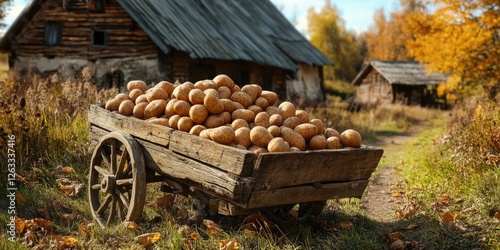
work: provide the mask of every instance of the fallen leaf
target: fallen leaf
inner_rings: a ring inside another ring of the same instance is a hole
[[[448,212],[446,212],[441,215],[441,217],[444,223],[445,222],[451,222],[456,220],[459,216],[460,215],[456,212],[450,211]]]
[[[30,247],[32,247],[36,244],[37,240],[37,236],[36,235],[33,231],[29,230],[28,230],[21,239],[23,243]]]
[[[419,225],[414,223],[413,223],[409,225],[404,229],[408,230],[412,230],[418,227],[419,227]]]
[[[398,239],[392,243],[390,247],[391,250],[405,250],[405,244],[402,240]]]
[[[495,212],[495,213],[493,217],[499,220],[500,220],[500,211],[499,211]]]
[[[164,208],[172,206],[174,202],[175,198],[174,194],[170,193],[164,193],[164,196],[158,198],[156,203],[158,207]]]
[[[240,227],[240,231],[245,231],[243,232],[247,233],[247,231],[257,232],[257,228],[254,223],[246,223],[244,224]]]
[[[56,170],[60,171],[60,172],[68,174],[75,173],[75,171],[73,167],[69,166],[64,166],[64,167],[60,165],[56,167]]]
[[[203,221],[203,225],[206,227],[207,231],[208,234],[213,236],[218,235],[222,232],[222,229],[219,228],[218,224],[210,220],[206,219],[204,220]]]
[[[88,234],[92,226],[92,223],[89,223],[89,221],[84,221],[80,224],[80,228],[83,234],[86,235]]]
[[[65,195],[69,197],[75,197],[81,191],[84,186],[84,184],[76,181],[72,181],[70,185],[66,185],[62,184],[65,182],[60,182],[59,185],[60,189],[64,191]]]
[[[25,224],[26,226],[25,220],[21,218],[16,216],[15,219],[15,228],[16,234],[20,234],[24,233],[25,229]]]
[[[403,195],[399,192],[397,191],[392,193],[392,197],[400,197]]]
[[[420,206],[418,204],[414,203],[411,203],[406,205],[401,208],[396,209],[395,214],[396,214],[396,218],[405,219],[407,219],[413,216],[418,210]]]
[[[57,237],[56,239],[57,241],[58,249],[72,249],[78,241],[76,238],[68,236],[64,236],[62,237]]]
[[[134,222],[132,221],[128,221],[124,222],[124,224],[125,228],[133,230],[141,230],[140,226]]]
[[[188,217],[189,216],[188,211],[185,207],[182,207],[178,209],[176,215],[178,220],[179,219],[186,220]]]
[[[400,232],[391,232],[386,235],[388,239],[392,242],[393,242],[399,239],[401,240],[405,238],[405,235]]]
[[[245,218],[244,223],[252,223],[256,226],[260,226],[259,230],[266,229],[271,230],[275,229],[276,225],[266,217],[256,213],[252,214],[251,214]]]
[[[15,180],[18,182],[24,182],[22,183],[26,182],[26,179],[18,174],[16,172],[15,176]]]
[[[38,218],[36,218],[32,220],[37,226],[47,229],[52,229],[52,228],[54,224],[53,222],[43,219],[39,218]]]
[[[186,225],[181,226],[178,230],[177,230],[179,234],[180,234],[185,238],[191,237],[190,236],[193,232],[194,234],[194,230],[190,227]]]
[[[15,197],[17,202],[21,205],[25,205],[29,203],[29,201],[22,193],[18,192],[16,192]]]
[[[448,195],[446,194],[442,194],[438,196],[439,201],[444,201],[442,202],[447,201],[448,201],[452,198]]]
[[[348,221],[342,221],[338,223],[339,227],[343,229],[349,228],[353,227],[353,223]]]
[[[239,245],[237,241],[231,240],[230,240],[224,239],[226,240],[221,240],[219,243],[219,250],[232,250],[239,249]]]
[[[135,242],[145,247],[146,247],[154,243],[160,239],[161,234],[159,233],[147,233],[145,234],[140,235],[136,237],[135,238]]]

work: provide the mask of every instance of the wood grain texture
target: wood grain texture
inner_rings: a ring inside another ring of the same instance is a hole
[[[232,173],[238,177],[244,177],[251,176],[255,164],[256,156],[253,152],[219,144],[182,131],[173,131],[170,138],[169,148],[173,151],[193,158],[228,172]]]
[[[384,151],[379,148],[360,148],[358,149],[322,150],[314,151],[291,152],[281,153],[264,153],[259,155],[254,173],[255,183],[253,190],[271,190],[285,187],[296,186],[315,183],[338,182],[344,182],[362,180],[368,180],[376,167]]]
[[[132,117],[127,117],[107,110],[97,105],[91,105],[89,110],[88,117],[90,124],[97,126],[109,131],[113,131],[122,130],[136,137],[164,146],[168,146],[173,129],[163,126],[154,124]]]

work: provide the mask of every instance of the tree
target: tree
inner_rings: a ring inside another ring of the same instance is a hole
[[[5,18],[6,10],[8,6],[11,2],[13,0],[0,0],[0,20],[2,20]],[[4,25],[3,20],[0,24],[0,26],[6,26]]]
[[[414,40],[407,42],[407,48],[411,56],[423,63],[427,64],[427,70],[444,73],[450,75],[449,81],[437,90],[442,94],[458,91],[464,93],[479,85],[494,88],[499,87],[500,71],[500,1],[494,0],[456,1],[444,0],[434,0],[435,11],[432,13],[425,11],[416,12],[409,16],[405,33],[414,35]]]
[[[354,33],[346,31],[344,21],[340,16],[336,7],[327,0],[324,7],[317,13],[313,8],[309,9],[308,16],[308,32],[310,36],[310,42],[327,56],[334,62],[334,66],[325,66],[324,71],[324,75],[325,79],[334,80],[332,79],[351,81],[356,75],[362,63],[364,56],[359,53],[362,51],[362,45],[358,40]]]

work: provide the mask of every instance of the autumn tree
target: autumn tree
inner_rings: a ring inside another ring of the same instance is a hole
[[[401,61],[412,60],[412,58],[408,53],[406,47],[407,41],[413,39],[412,35],[403,32],[403,28],[407,23],[407,17],[413,12],[425,10],[425,6],[421,0],[400,0],[401,9],[391,12],[388,19],[383,8],[377,10],[374,15],[374,25],[364,34],[363,38],[366,43],[368,52],[367,53],[369,59],[387,60],[397,60]]]
[[[414,40],[408,42],[407,47],[410,55],[418,61],[427,64],[427,70],[449,74],[449,81],[437,90],[442,94],[459,90],[463,93],[479,85],[487,86],[493,89],[499,87],[500,71],[500,1],[494,0],[456,1],[444,0],[434,0],[435,11],[431,12],[424,11],[416,12],[409,16],[407,25],[404,30],[406,34],[414,35]]]
[[[356,76],[364,57],[362,54],[362,45],[358,40],[355,34],[346,30],[344,21],[341,17],[335,5],[331,5],[330,1],[326,0],[322,9],[318,12],[311,8],[308,13],[308,32],[310,36],[310,42],[315,46],[333,61],[334,66],[324,66],[324,77],[331,80],[335,79],[340,80],[351,81]]]

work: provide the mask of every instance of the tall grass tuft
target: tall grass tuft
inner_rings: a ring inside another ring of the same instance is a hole
[[[36,162],[42,161],[49,164],[83,163],[89,154],[87,111],[90,104],[103,102],[118,92],[114,89],[97,91],[96,86],[89,81],[90,77],[83,77],[79,79],[60,82],[59,78],[55,75],[49,78],[43,78],[35,76],[27,78],[10,76],[7,80],[0,82],[0,147],[5,147],[8,135],[14,135],[16,139],[15,147],[18,170],[23,171],[27,170]],[[7,151],[2,148],[0,153],[2,161],[6,159],[5,155]]]

